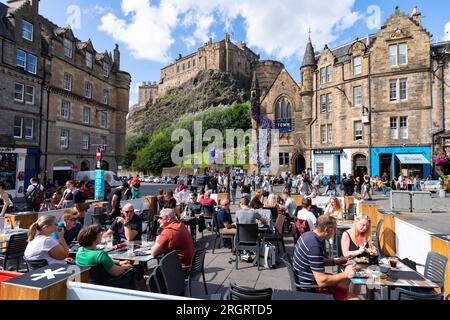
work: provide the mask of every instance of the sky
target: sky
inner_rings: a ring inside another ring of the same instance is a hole
[[[40,13],[60,26],[71,26],[77,38],[84,41],[91,38],[96,51],[113,51],[115,43],[119,44],[121,51],[121,69],[132,74],[132,82],[130,94],[130,105],[137,103],[138,85],[144,81],[159,81],[161,68],[173,62],[179,54],[186,55],[195,51],[212,37],[213,41],[222,40],[225,32],[230,33],[232,42],[243,41],[264,60],[268,59],[281,61],[295,80],[299,80],[299,70],[310,30],[313,43],[316,51],[321,51],[326,43],[331,48],[340,46],[355,39],[378,31],[397,6],[404,12],[410,14],[416,4],[422,15],[423,25],[433,35],[432,42],[450,40],[450,0],[330,0],[324,1],[312,0],[116,0],[40,0]]]

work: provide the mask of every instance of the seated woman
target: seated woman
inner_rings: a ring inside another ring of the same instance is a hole
[[[341,245],[343,256],[350,259],[352,258],[359,257],[368,256],[367,250],[372,243],[371,232],[371,222],[370,217],[365,215],[361,215],[356,217],[352,228],[348,230],[343,233],[341,241]]]
[[[76,256],[76,264],[82,266],[87,266],[91,267],[96,266],[101,266],[113,277],[118,277],[132,267],[129,261],[122,261],[120,262],[112,260],[105,251],[96,248],[102,241],[102,231],[100,225],[90,225],[79,232],[78,239],[80,248]]]
[[[327,214],[333,217],[338,220],[342,220],[343,218],[343,210],[342,210],[340,202],[337,197],[332,197],[330,201],[325,210],[324,214]]]
[[[260,209],[264,207],[263,203],[261,202],[262,194],[260,192],[256,192],[255,196],[253,198],[250,203],[250,207],[253,209]]]
[[[28,234],[28,244],[25,250],[24,255],[25,259],[30,261],[45,260],[50,264],[66,263],[73,263],[73,259],[69,258],[69,248],[64,238],[64,228],[58,228],[56,217],[48,215],[40,217],[36,222],[31,225]],[[56,231],[58,236],[58,240],[50,236]]]
[[[276,196],[273,194],[269,194],[269,195],[265,201],[264,203],[264,207],[262,208],[266,209],[271,210],[271,216],[274,221],[277,219],[279,212],[278,206],[279,208],[279,206],[276,200]]]

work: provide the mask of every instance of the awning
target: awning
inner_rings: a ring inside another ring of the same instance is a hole
[[[432,164],[421,154],[397,154],[396,156],[402,164]]]

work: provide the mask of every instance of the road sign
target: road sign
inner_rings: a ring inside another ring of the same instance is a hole
[[[94,191],[95,195],[94,196],[96,200],[102,200],[104,199],[105,189],[105,179],[104,181],[105,174],[104,170],[96,170],[94,174]]]
[[[100,147],[98,147],[97,150],[96,157],[97,161],[101,161],[102,159],[102,152]]]

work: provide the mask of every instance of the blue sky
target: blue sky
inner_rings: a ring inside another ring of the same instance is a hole
[[[450,1],[440,0],[329,0],[325,1],[309,0],[153,0],[40,0],[40,13],[60,26],[71,25],[76,36],[82,40],[92,39],[96,51],[113,50],[115,42],[119,44],[121,49],[121,68],[132,74],[133,80],[130,100],[137,103],[137,85],[143,81],[159,81],[160,69],[174,60],[180,54],[185,55],[194,51],[211,37],[216,41],[222,39],[225,31],[231,33],[233,41],[245,41],[250,48],[261,55],[261,59],[281,60],[296,81],[299,77],[299,68],[308,35],[308,29],[311,28],[311,36],[316,50],[320,51],[325,44],[335,47],[370,33],[375,33],[393,11],[397,4],[403,12],[410,13],[416,4],[422,14],[424,26],[433,34],[433,41],[450,40]]]

